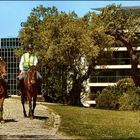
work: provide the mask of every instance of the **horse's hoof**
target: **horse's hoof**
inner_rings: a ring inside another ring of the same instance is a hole
[[[6,122],[3,120],[1,120],[0,123],[3,124]]]
[[[24,113],[24,117],[27,117],[26,113],[25,115]]]
[[[35,118],[32,116],[30,116],[31,121],[33,119]]]

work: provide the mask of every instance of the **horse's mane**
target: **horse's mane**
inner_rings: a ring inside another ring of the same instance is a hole
[[[36,87],[38,83],[37,72],[36,67],[35,66],[31,66],[27,73],[27,75],[24,80],[24,83],[26,87],[30,87],[36,85]]]

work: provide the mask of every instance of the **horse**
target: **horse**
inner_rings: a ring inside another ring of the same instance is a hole
[[[27,116],[25,108],[25,101],[27,101],[28,99],[29,105],[29,111],[28,118],[29,116],[31,120],[32,119],[34,118],[34,112],[36,105],[37,96],[39,92],[40,85],[40,81],[38,77],[37,78],[37,73],[36,66],[30,66],[29,70],[27,71],[27,75],[24,79],[23,84],[23,89],[21,93],[21,100],[23,108],[23,111],[24,117],[28,117]]]
[[[7,65],[5,61],[1,58],[0,59],[0,122],[3,123],[4,122],[3,115],[3,106],[5,98],[7,95],[7,84],[5,80],[6,78],[7,80]]]

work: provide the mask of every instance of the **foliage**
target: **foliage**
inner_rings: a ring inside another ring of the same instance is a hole
[[[120,91],[120,95],[121,94],[127,91],[134,91],[132,90],[137,91],[135,90],[136,88],[134,82],[132,78],[127,78],[119,80],[116,84],[118,91],[119,93]]]
[[[135,34],[138,30],[139,32],[139,15],[137,14],[132,13],[128,11],[123,10],[121,6],[119,5],[111,4],[113,5],[110,5],[106,7],[101,9],[101,13],[95,16],[96,18],[95,22],[93,23],[95,24],[100,22],[100,23],[99,27],[100,26],[103,28],[104,32],[109,31],[116,31],[116,36],[118,31],[119,32],[121,32],[119,33],[128,39],[132,39],[131,40],[137,35]]]
[[[47,81],[46,84],[46,91],[43,96],[44,96],[44,98],[48,103],[49,99],[51,99],[51,102],[53,102],[66,103],[67,93],[65,93],[66,91],[66,82],[65,84],[66,80],[65,81],[67,74],[66,76],[66,72],[64,68],[59,66],[62,66],[60,65],[54,65],[58,67],[53,67],[52,69],[48,69],[50,70],[46,73],[47,75],[45,79]],[[55,70],[55,74],[54,72]]]
[[[47,85],[49,89],[46,89],[46,94],[50,94],[54,97],[62,97],[62,93],[66,102],[77,106],[80,102],[80,95],[84,87],[83,82],[87,80],[90,76],[91,72],[95,70],[96,63],[101,62],[99,58],[104,58],[107,52],[103,53],[104,47],[109,48],[113,42],[112,37],[109,38],[102,34],[100,29],[95,29],[95,31],[93,27],[90,27],[90,14],[79,19],[75,12],[72,12],[68,14],[64,12],[60,12],[54,7],[50,8],[50,7],[46,8],[42,6],[33,9],[30,15],[25,23],[23,27],[20,31],[19,36],[24,49],[28,45],[26,44],[31,43],[34,45],[36,53],[40,60],[42,66],[48,69],[46,73],[48,76],[46,80]]]
[[[111,109],[128,110],[134,110],[138,109],[139,103],[139,87],[137,87],[135,86],[133,81],[132,78],[125,78],[127,79],[122,79],[118,81],[116,85],[107,87],[105,88],[100,92],[99,91],[96,99],[97,103],[97,108]]]
[[[139,108],[139,100],[140,96],[138,93],[137,95],[135,91],[127,91],[126,93],[122,93],[124,94],[120,97],[119,102],[119,110],[138,110]]]
[[[102,90],[103,91],[97,93],[98,95],[96,99],[96,106],[97,108],[110,109],[117,109],[118,107],[118,101],[120,94],[118,96],[116,92],[117,91],[117,87],[115,86],[109,86],[105,88]]]

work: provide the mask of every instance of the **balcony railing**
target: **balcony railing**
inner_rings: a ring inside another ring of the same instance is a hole
[[[114,83],[121,79],[128,78],[131,76],[98,76],[90,78],[89,82],[90,80],[90,83],[112,83],[113,82]]]
[[[106,61],[104,58],[104,62],[105,61],[109,64],[107,65],[126,65],[130,64],[130,58],[113,58],[109,60],[107,58]]]

